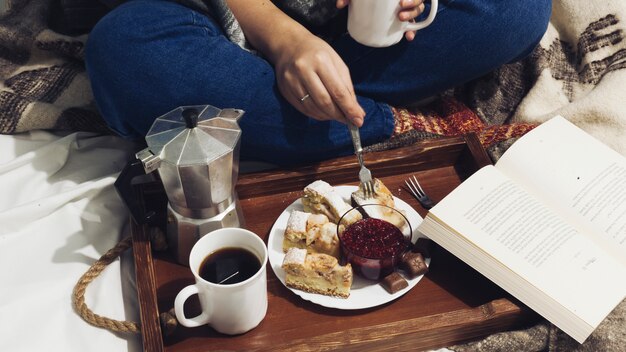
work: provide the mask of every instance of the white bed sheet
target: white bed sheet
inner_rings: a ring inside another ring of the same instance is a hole
[[[17,135],[0,135],[0,256],[0,351],[141,351],[140,334],[115,334],[84,322],[73,309],[71,302],[72,291],[76,282],[89,266],[127,234],[127,212],[113,186],[116,177],[134,151],[133,145],[116,137],[84,133],[56,134],[40,131]],[[88,306],[98,314],[120,320],[138,320],[132,253],[128,250],[121,260],[115,261],[88,287],[85,298]]]

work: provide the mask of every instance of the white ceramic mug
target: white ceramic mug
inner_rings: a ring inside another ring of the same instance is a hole
[[[174,306],[177,319],[185,327],[195,327],[207,324],[219,332],[231,335],[244,333],[254,328],[262,321],[266,314],[268,304],[267,293],[267,278],[266,269],[268,257],[268,252],[265,244],[261,238],[252,232],[241,228],[223,228],[211,232],[200,238],[192,248],[189,259],[190,268],[195,278],[195,284],[186,287],[177,294]],[[232,284],[221,284],[213,283],[203,279],[200,275],[200,266],[205,258],[212,253],[225,248],[242,248],[252,253],[258,258],[261,265],[259,270],[253,275],[244,281]],[[202,312],[199,316],[187,319],[183,309],[185,301],[194,294],[198,294]]]
[[[400,0],[351,0],[349,6],[347,28],[351,37],[361,44],[373,47],[385,47],[393,45],[399,42],[407,31],[416,31],[424,28],[431,24],[435,18],[438,6],[438,0],[432,0],[429,14],[425,20],[418,22],[413,22],[399,21],[398,14],[400,10]]]

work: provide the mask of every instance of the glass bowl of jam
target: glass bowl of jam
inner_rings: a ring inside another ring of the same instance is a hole
[[[363,204],[355,207],[345,213],[339,220],[337,230],[341,248],[342,261],[350,263],[355,274],[366,279],[379,280],[391,273],[397,268],[402,256],[410,247],[412,235],[412,228],[407,218],[398,210],[384,205],[376,204]],[[355,216],[352,212],[358,212],[361,216]],[[354,222],[355,218],[361,219]]]

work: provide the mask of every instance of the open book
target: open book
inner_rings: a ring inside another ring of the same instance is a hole
[[[557,116],[535,128],[513,144],[494,166],[486,166],[478,171],[432,208],[419,228],[421,232],[503,288],[581,343],[586,339],[601,322],[626,296],[626,158],[595,139],[562,117]]]

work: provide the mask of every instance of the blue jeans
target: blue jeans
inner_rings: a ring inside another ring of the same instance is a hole
[[[240,158],[262,160],[277,164],[293,164],[316,161],[352,153],[352,144],[347,126],[335,121],[316,121],[301,114],[282,97],[278,90],[272,65],[261,57],[252,54],[231,43],[213,19],[173,2],[149,0],[134,0],[123,4],[105,16],[90,33],[86,49],[86,64],[97,107],[111,128],[122,136],[131,138],[144,137],[155,118],[179,106],[208,104],[221,108],[237,108],[246,111],[240,122],[242,130]],[[551,12],[551,0],[522,1],[514,0],[441,0],[439,12],[433,24],[417,33],[416,37],[411,43],[403,39],[399,44],[386,48],[371,48],[359,44],[345,34],[330,43],[349,67],[359,102],[367,113],[360,135],[365,146],[391,137],[394,121],[390,106],[400,106],[414,102],[483,75],[501,65],[521,58],[530,53],[544,34]]]

